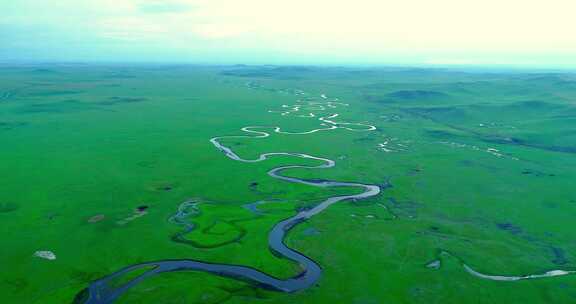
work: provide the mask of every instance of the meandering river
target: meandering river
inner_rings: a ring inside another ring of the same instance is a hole
[[[283,116],[290,115],[303,118],[317,118],[322,128],[301,132],[287,132],[276,126],[248,126],[241,129],[246,135],[219,136],[210,139],[211,143],[227,157],[233,160],[248,163],[260,162],[276,156],[284,156],[317,161],[319,165],[287,165],[274,168],[268,171],[268,175],[275,179],[322,188],[337,187],[355,187],[364,190],[358,194],[331,196],[311,208],[299,211],[294,215],[275,224],[268,235],[269,249],[278,255],[294,262],[300,266],[300,272],[290,278],[283,280],[256,269],[241,265],[208,263],[192,259],[180,259],[153,261],[129,266],[93,282],[77,296],[77,302],[88,304],[111,304],[129,289],[147,278],[166,272],[187,271],[200,271],[247,282],[262,288],[284,292],[294,292],[311,287],[320,279],[322,271],[319,264],[302,253],[287,246],[284,242],[289,231],[299,224],[320,213],[333,204],[348,200],[359,200],[377,196],[382,190],[378,185],[349,182],[304,179],[283,174],[286,170],[298,168],[309,169],[326,169],[336,166],[334,160],[302,153],[274,152],[264,153],[253,159],[245,159],[236,154],[231,148],[222,143],[226,139],[237,138],[256,139],[268,137],[272,133],[291,135],[304,135],[324,131],[343,129],[351,131],[375,131],[375,126],[363,123],[337,122],[332,120],[340,115],[335,113],[323,116],[317,112],[335,109],[339,106],[348,106],[334,99],[330,101],[326,95],[321,94],[322,101],[300,101],[294,105],[282,105],[283,111],[267,111],[273,113],[279,113]],[[446,251],[441,251],[440,257],[428,264],[428,268],[436,269],[442,266],[442,257],[452,256],[456,258],[467,272],[479,278],[498,281],[514,281],[575,274],[576,271],[554,270],[539,274],[516,276],[490,275],[478,272],[454,255]],[[186,208],[192,206],[193,202],[185,202],[171,220],[183,225],[190,231],[195,227],[179,220],[188,213]],[[111,286],[111,282],[131,272],[139,270],[143,272],[120,287]],[[296,114],[302,110],[311,112],[305,114]]]
[[[319,165],[289,165],[277,167],[269,171],[268,175],[276,179],[294,183],[298,183],[321,188],[336,187],[353,187],[362,188],[362,192],[358,194],[333,196],[324,200],[312,208],[299,211],[293,216],[283,220],[274,225],[268,236],[269,249],[280,256],[295,262],[300,266],[301,271],[291,278],[282,280],[258,270],[247,266],[227,264],[217,264],[187,259],[153,261],[129,266],[93,282],[78,296],[87,299],[82,302],[89,304],[105,304],[112,303],[129,289],[147,278],[166,272],[185,271],[200,271],[244,281],[254,284],[262,288],[286,292],[294,292],[311,287],[319,280],[322,271],[320,265],[310,258],[286,245],[284,241],[288,232],[297,225],[320,213],[333,204],[343,201],[364,199],[378,195],[381,190],[380,186],[368,184],[322,180],[309,180],[281,174],[286,170],[298,168],[311,169],[327,169],[335,166],[335,161],[329,159],[302,153],[272,152],[261,154],[257,159],[244,159],[238,155],[229,147],[223,144],[222,140],[233,138],[265,138],[271,134],[263,130],[270,129],[277,134],[302,135],[323,131],[334,130],[339,128],[354,131],[371,131],[377,129],[373,126],[361,123],[336,122],[331,120],[339,115],[337,113],[317,118],[324,127],[304,132],[290,132],[282,131],[280,127],[247,126],[240,130],[250,135],[221,136],[210,139],[211,143],[226,156],[232,160],[250,163],[259,162],[275,156],[290,156],[296,158],[319,161]],[[125,274],[143,269],[142,273],[123,285],[115,288],[109,283]],[[324,102],[309,102],[309,106],[318,111],[335,108],[337,103],[328,101]],[[315,115],[308,115],[304,117],[315,117]],[[301,106],[297,106],[295,111],[299,110]]]

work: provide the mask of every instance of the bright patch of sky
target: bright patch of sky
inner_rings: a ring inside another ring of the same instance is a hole
[[[226,63],[385,64],[420,64],[443,65],[473,64],[496,65],[500,64],[576,66],[576,17],[576,0],[334,0],[93,0],[1,0],[0,5],[0,61],[22,60],[99,61],[130,61]]]

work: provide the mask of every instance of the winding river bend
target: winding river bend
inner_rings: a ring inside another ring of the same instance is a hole
[[[277,167],[268,171],[268,175],[275,179],[322,188],[335,187],[355,187],[363,190],[360,194],[333,196],[324,200],[312,208],[300,211],[293,216],[276,223],[269,233],[268,242],[270,250],[276,254],[299,264],[301,271],[291,278],[282,280],[251,267],[239,265],[209,263],[191,259],[179,259],[154,261],[132,265],[92,282],[89,286],[77,295],[74,303],[95,304],[111,304],[129,289],[147,278],[166,272],[189,271],[200,271],[247,282],[261,288],[283,292],[294,292],[311,287],[319,280],[322,271],[320,265],[305,255],[287,246],[284,242],[287,233],[297,225],[320,213],[333,204],[344,201],[365,199],[378,195],[382,190],[378,185],[322,180],[310,180],[284,175],[284,171],[297,168],[310,169],[327,169],[335,166],[335,161],[329,159],[302,153],[274,152],[260,154],[256,159],[245,159],[236,154],[230,147],[224,145],[221,141],[228,138],[248,138],[255,139],[268,137],[272,133],[295,135],[302,135],[338,129],[353,131],[371,131],[376,129],[373,125],[362,123],[338,122],[333,120],[338,114],[319,116],[318,112],[334,109],[338,106],[347,106],[347,104],[327,100],[326,94],[320,96],[325,101],[300,101],[294,105],[282,105],[283,111],[268,111],[272,113],[279,113],[283,116],[289,115],[305,118],[317,118],[322,128],[301,132],[287,132],[276,126],[248,126],[241,129],[246,135],[221,136],[210,139],[211,143],[227,157],[233,160],[248,163],[255,163],[277,156],[288,156],[296,158],[318,161],[318,165],[313,166],[303,165],[289,165]],[[575,270],[552,270],[542,273],[517,276],[492,275],[482,273],[474,269],[457,256],[447,251],[441,250],[436,260],[429,263],[425,266],[434,270],[441,267],[443,259],[450,256],[456,258],[460,264],[469,274],[482,279],[497,281],[515,281],[546,278],[576,274]],[[185,217],[189,212],[186,208],[194,208],[194,202],[185,202],[179,206],[178,212],[171,220],[186,227],[186,232],[195,228],[191,225],[180,221],[180,217]],[[131,272],[141,273],[123,285],[116,287],[112,286],[111,282]],[[300,110],[311,111],[306,114],[299,114]]]
[[[295,262],[300,266],[301,271],[296,275],[286,280],[282,280],[250,267],[238,265],[209,263],[190,259],[167,260],[153,261],[129,266],[109,275],[92,282],[89,287],[78,294],[76,302],[91,304],[105,304],[112,303],[133,286],[145,279],[165,272],[188,271],[200,271],[244,281],[266,289],[284,292],[294,292],[311,287],[319,280],[322,271],[320,265],[305,255],[287,246],[284,242],[287,233],[297,225],[320,213],[333,204],[343,201],[364,199],[378,195],[381,190],[380,186],[360,183],[320,180],[308,180],[281,174],[286,170],[298,168],[311,169],[327,169],[335,166],[335,160],[299,153],[275,152],[261,154],[257,159],[243,159],[230,148],[220,142],[226,138],[264,138],[270,136],[269,132],[263,131],[269,129],[276,133],[282,134],[301,135],[341,128],[352,131],[371,131],[377,129],[373,126],[361,123],[352,123],[331,121],[339,114],[332,114],[318,118],[323,128],[316,129],[304,132],[286,132],[277,127],[250,126],[242,128],[242,131],[250,135],[223,136],[211,138],[210,142],[227,157],[233,160],[249,163],[259,162],[275,156],[290,156],[296,158],[319,161],[319,165],[289,165],[277,167],[268,171],[268,175],[275,179],[322,188],[335,187],[356,187],[364,190],[358,194],[333,196],[326,199],[310,209],[302,210],[295,215],[276,223],[269,233],[268,242],[270,250],[280,256]],[[118,287],[111,286],[111,282],[131,272],[142,271],[142,273],[123,285]],[[313,106],[315,111],[320,111],[337,107],[335,102],[327,101],[323,102],[309,102],[303,106]],[[316,117],[312,114],[303,117]],[[298,111],[301,106],[291,111]],[[325,94],[321,97],[326,99]]]

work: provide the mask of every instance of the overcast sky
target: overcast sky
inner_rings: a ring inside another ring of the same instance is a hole
[[[405,64],[512,64],[527,65],[576,66],[576,0],[287,0],[283,1],[267,0],[0,0],[0,61],[19,60],[196,62],[203,63],[250,63]]]

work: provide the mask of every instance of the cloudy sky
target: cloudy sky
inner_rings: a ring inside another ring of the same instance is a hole
[[[412,64],[478,64],[493,65],[502,64],[527,65],[576,66],[576,0],[286,0],[0,0],[0,61],[52,60],[67,61],[143,61],[166,62],[231,63]]]

